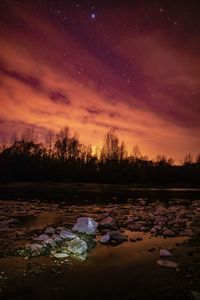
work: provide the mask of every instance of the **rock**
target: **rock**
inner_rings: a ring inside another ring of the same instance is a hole
[[[131,242],[136,242],[137,241],[137,237],[132,237],[128,240]]]
[[[45,230],[45,234],[53,234],[51,235],[55,234],[55,229],[52,227],[47,227]]]
[[[95,234],[98,224],[98,223],[93,220],[92,218],[88,217],[80,217],[82,218],[78,218],[77,222],[74,226],[72,230],[76,231],[80,233],[93,234]]]
[[[43,242],[44,245],[55,246],[55,241],[51,238],[50,237],[44,241]]]
[[[4,220],[0,222],[0,231],[9,231],[10,227],[13,227],[19,224],[19,220],[18,219],[14,219],[14,218],[12,219]]]
[[[27,233],[26,232],[21,230],[17,230],[19,231],[15,231],[15,235],[18,236],[22,237],[23,236]]]
[[[156,208],[155,213],[156,215],[160,214],[165,213],[167,212],[167,208],[165,207],[161,204],[157,207]]]
[[[26,249],[31,251],[34,252],[40,251],[43,247],[41,244],[35,244],[37,243],[33,244],[27,244],[25,247]]]
[[[42,234],[38,236],[33,238],[33,240],[45,242],[43,241],[47,240],[49,237],[49,235],[45,234]]]
[[[140,241],[143,239],[139,237],[132,237],[128,240],[131,242],[135,242]]]
[[[104,218],[100,223],[99,225],[104,228],[106,228],[113,229],[115,226],[115,221],[112,217],[108,216],[109,217]]]
[[[139,217],[138,216],[128,215],[127,219],[126,224],[131,223],[138,220]]]
[[[157,262],[158,265],[162,267],[170,268],[175,269],[178,267],[178,264],[175,262],[171,260],[163,260],[159,259]]]
[[[103,236],[101,238],[100,242],[102,243],[106,243],[110,241],[110,234],[108,233]]]
[[[147,227],[143,226],[138,230],[140,231],[144,231],[145,232],[149,231],[149,227],[145,226]]]
[[[169,250],[165,249],[160,249],[160,257],[168,257],[172,256],[172,254]]]
[[[87,250],[87,246],[86,242],[78,237],[74,239],[68,243],[68,247],[69,251],[75,254],[80,254],[78,255],[85,253]]]
[[[69,255],[65,253],[56,253],[52,256],[59,259],[60,259],[68,257]]]
[[[148,251],[151,252],[155,251],[156,249],[154,246],[153,248],[149,248]]]
[[[58,234],[54,234],[50,237],[56,242],[61,242],[62,240],[62,239]]]
[[[76,256],[76,260],[77,259],[81,261],[85,261],[87,257],[87,252],[84,253],[80,255]]]
[[[157,233],[157,230],[154,226],[150,231],[151,234],[153,234]]]
[[[69,240],[74,239],[77,237],[74,233],[73,233],[69,231],[65,230],[61,230],[59,234],[59,236],[63,239],[71,239]]]
[[[158,231],[162,230],[162,226],[160,225],[155,225],[154,228]]]
[[[14,218],[12,219],[10,219],[5,222],[9,225],[16,225],[20,223],[18,219]]]
[[[103,213],[100,213],[98,216],[98,220],[101,220],[109,216],[109,213],[107,212]]]
[[[158,217],[160,218],[156,218],[155,222],[154,220],[154,225],[158,225],[162,226],[166,224],[167,220],[167,218],[163,217]]]
[[[127,236],[126,236],[121,233],[117,231],[113,231],[109,232],[109,233],[111,240],[113,240],[118,243],[122,243],[128,240]]]
[[[139,231],[141,229],[142,225],[141,223],[129,223],[127,227],[128,227],[129,230],[134,231]]]
[[[175,236],[175,232],[174,231],[170,229],[167,229],[163,231],[163,235],[166,236],[170,237]]]

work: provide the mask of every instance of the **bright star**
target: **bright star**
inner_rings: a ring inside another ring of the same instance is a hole
[[[96,14],[93,12],[93,14],[92,12],[90,16],[92,17],[90,18],[94,20],[96,18]]]

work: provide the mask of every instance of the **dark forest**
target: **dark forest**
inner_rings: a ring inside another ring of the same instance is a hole
[[[119,140],[114,130],[109,130],[105,136],[102,148],[94,154],[91,146],[86,146],[79,141],[78,135],[72,134],[67,126],[56,135],[54,135],[50,132],[46,134],[45,143],[39,143],[35,134],[31,129],[26,130],[18,139],[15,135],[9,145],[5,141],[1,143],[0,164],[1,171],[0,176],[0,181],[45,181],[68,182],[88,182],[111,183],[132,184],[149,186],[154,185],[195,186],[199,185],[200,171],[200,154],[194,160],[190,154],[186,155],[180,165],[174,164],[173,158],[168,158],[163,155],[157,155],[156,160],[151,160],[141,154],[139,146],[134,146],[131,155],[129,155],[125,144]]]

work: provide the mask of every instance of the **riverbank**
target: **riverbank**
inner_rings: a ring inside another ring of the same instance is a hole
[[[0,241],[0,281],[1,299],[6,300],[17,299],[21,300],[30,299],[58,299],[63,300],[67,298],[72,300],[81,299],[111,299],[115,300],[120,299],[126,300],[135,299],[142,300],[147,299],[180,299],[184,300],[195,299],[194,294],[199,297],[200,275],[199,269],[200,263],[200,242],[199,238],[200,218],[200,205],[198,200],[192,200],[182,199],[165,202],[161,200],[153,202],[142,199],[137,199],[132,203],[124,203],[71,205],[54,202],[49,203],[37,200],[33,200],[29,202],[0,200],[0,207],[1,232]],[[79,217],[90,217],[98,223],[97,232],[93,237],[95,244],[80,261],[70,257],[57,258],[52,254],[55,246],[54,237],[63,234],[63,230],[71,230]],[[18,251],[36,243],[45,246],[46,242],[52,251],[34,257],[33,255],[20,256]],[[111,239],[104,243],[100,242],[105,234],[114,236],[114,244]]]

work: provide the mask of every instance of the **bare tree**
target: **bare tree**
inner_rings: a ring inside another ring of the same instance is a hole
[[[67,157],[68,146],[70,137],[70,131],[68,127],[65,127],[64,129],[59,132],[56,136],[56,141],[54,146],[56,154],[56,156],[60,159],[65,160]]]
[[[135,145],[132,150],[132,154],[134,158],[139,159],[141,157],[141,153],[140,149],[138,145]]]
[[[105,136],[103,146],[101,150],[101,159],[104,160],[118,160],[120,155],[120,150],[119,139],[116,135],[114,130],[109,130]]]
[[[1,137],[0,144],[0,153],[4,151],[8,146],[8,141],[4,136],[2,139]]]
[[[92,154],[92,149],[91,145],[85,146],[87,145],[81,144],[80,149],[79,156],[80,158],[83,163],[89,163],[93,157]]]
[[[191,154],[190,153],[186,155],[183,161],[183,165],[188,165],[192,164],[193,160],[193,158]]]
[[[66,160],[74,160],[79,157],[80,145],[81,145],[79,141],[78,137],[75,133],[72,137],[68,127],[66,127],[58,133],[56,137],[56,141],[54,147],[56,155],[59,159]]]
[[[67,159],[76,160],[79,156],[80,150],[80,146],[81,146],[79,141],[78,136],[77,134],[74,134],[74,136],[70,137],[69,140],[67,152]]]
[[[46,152],[49,157],[51,157],[53,153],[53,148],[55,136],[53,132],[52,131],[48,131],[45,136],[45,142]]]
[[[127,149],[127,148],[124,142],[122,141],[119,147],[119,159],[121,160],[125,160],[126,159],[128,154]]]
[[[21,135],[21,140],[25,141],[26,142],[36,142],[38,137],[37,135],[34,127],[29,128],[25,129],[23,133]]]
[[[200,152],[198,155],[197,153],[196,159],[196,163],[200,163]]]

